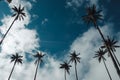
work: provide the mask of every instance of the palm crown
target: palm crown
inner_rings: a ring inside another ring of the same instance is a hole
[[[14,53],[11,57],[11,62],[15,61],[15,62],[23,64],[22,63],[22,57],[24,56],[18,55],[18,54],[17,52],[14,56]]]
[[[61,66],[60,67],[61,69],[65,69],[66,70],[68,74],[70,74],[69,69],[70,71],[70,67],[73,67],[66,62],[62,63],[64,64],[60,64]]]
[[[70,59],[71,57],[70,62],[75,62],[76,65],[78,61],[80,64],[80,59],[79,55],[81,54],[76,54],[75,50],[74,52],[70,54]]]
[[[104,56],[104,55],[107,51],[100,48],[99,48],[98,52],[97,50],[95,55],[94,58],[98,58],[98,61],[101,62],[101,58],[102,59],[106,60]]]
[[[83,16],[82,17],[83,20],[88,24],[92,22],[93,22],[95,25],[98,20],[102,20],[102,15],[100,14],[102,10],[98,10],[97,12],[96,7],[94,4],[93,6],[89,7],[87,7],[87,14]]]
[[[8,3],[11,3],[12,0],[7,0]]]
[[[109,35],[105,41],[104,45],[100,47],[103,48],[107,48],[108,47],[112,52],[116,51],[116,49],[114,49],[119,47],[120,47],[120,46],[117,45],[118,41],[113,38],[114,39],[110,39]]]
[[[33,55],[36,59],[37,58],[35,62],[36,65],[38,61],[42,61],[40,62],[44,61],[42,59],[45,54],[40,53],[42,52],[37,52],[37,54]]]
[[[18,8],[15,6],[12,8],[15,12],[12,17],[16,16],[16,20],[19,20],[17,19],[22,20],[20,19],[24,20],[24,17],[26,17],[25,13],[22,11],[24,11],[24,7],[20,7],[22,6],[20,4]]]

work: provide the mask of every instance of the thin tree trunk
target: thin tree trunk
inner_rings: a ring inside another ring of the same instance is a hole
[[[76,76],[76,80],[78,80],[77,70],[76,65],[74,62],[75,66],[75,70]]]
[[[39,60],[37,65],[35,73],[34,80],[36,80],[37,72],[39,66],[40,60]]]
[[[16,60],[15,62],[12,69],[10,74],[8,78],[8,80],[10,80],[12,74],[16,64]]]
[[[120,70],[115,60],[111,51],[107,45],[107,47],[108,51],[110,55],[115,68],[120,79]],[[102,38],[105,44],[106,44],[106,41],[101,31],[96,23],[94,21],[94,26],[96,27]]]
[[[114,52],[112,52],[114,57],[116,60],[119,66],[120,66],[119,60],[117,58]]]
[[[65,72],[64,76],[65,74],[65,80],[66,80],[66,69]]]
[[[2,44],[5,38],[12,26],[16,20],[16,18],[15,18],[10,26],[5,34],[0,42],[0,46]]]
[[[108,69],[104,59],[103,58],[103,62],[107,71],[108,75],[110,79],[111,80],[112,80],[111,76]]]

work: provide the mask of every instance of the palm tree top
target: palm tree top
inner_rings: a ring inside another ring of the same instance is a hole
[[[38,61],[39,60],[43,61],[42,60],[42,58],[46,55],[41,52],[37,52],[37,54],[33,55],[36,59],[37,58],[37,60],[35,61],[35,65]]]
[[[66,62],[62,63],[64,64],[60,64],[61,66],[60,67],[61,69],[65,69],[66,70],[68,74],[70,74],[69,69],[70,71],[70,67],[73,67]]]
[[[19,18],[20,21],[22,19],[23,21],[25,16],[26,17],[25,13],[22,11],[24,11],[24,7],[20,7],[22,6],[20,4],[18,8],[15,6],[12,8],[15,13],[12,15],[12,17],[16,16],[16,20]]]
[[[8,3],[11,3],[13,1],[11,0],[7,0]]]
[[[83,16],[82,17],[83,21],[87,23],[88,24],[92,22],[94,22],[94,24],[96,24],[98,20],[102,20],[103,19],[102,16],[104,16],[100,14],[102,10],[98,10],[97,12],[96,7],[97,6],[93,5],[88,7],[87,8],[87,12],[86,10],[87,14]]]
[[[114,49],[119,47],[120,47],[120,46],[117,45],[118,41],[113,38],[112,40],[108,35],[107,38],[105,41],[104,45],[100,47],[103,48],[109,47],[112,52],[115,51],[116,51],[116,49]]]
[[[107,51],[100,48],[99,48],[98,52],[97,50],[95,56],[92,58],[98,58],[98,61],[101,62],[101,58],[102,59],[106,60],[104,56],[104,55]]]
[[[70,54],[70,59],[71,57],[70,62],[75,62],[76,65],[78,61],[80,64],[80,56],[79,58],[80,53],[78,54],[76,54],[75,50],[74,52]]]
[[[15,61],[16,62],[19,64],[20,62],[22,65],[22,57],[24,56],[22,56],[17,53],[14,55],[13,53],[11,57],[11,62]]]

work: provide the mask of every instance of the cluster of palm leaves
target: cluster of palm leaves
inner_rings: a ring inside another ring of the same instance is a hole
[[[109,70],[107,68],[105,61],[106,60],[104,56],[107,52],[109,56],[110,56],[114,66],[119,77],[120,79],[120,64],[115,54],[116,48],[120,47],[120,46],[117,45],[118,41],[113,38],[113,39],[108,36],[106,37],[108,38],[105,38],[101,30],[98,26],[98,21],[101,20],[102,20],[102,15],[100,14],[102,10],[98,10],[97,12],[96,7],[94,4],[93,6],[89,6],[87,9],[87,13],[84,17],[83,15],[82,18],[87,24],[92,23],[94,24],[94,26],[98,31],[103,41],[103,43],[104,45],[100,47],[99,51],[95,52],[98,54],[95,54],[95,57],[98,57],[99,62],[101,62],[101,58],[103,60],[105,67],[110,78],[110,80],[112,80],[111,76],[110,75]]]
[[[22,57],[24,56],[22,56],[17,53],[14,55],[14,53],[11,57],[11,62],[14,62],[14,64],[11,71],[9,76],[8,79],[9,80],[10,80],[12,74],[14,70],[16,63],[20,64],[18,63],[22,64],[23,60]],[[34,55],[33,54],[34,58],[36,58],[35,64],[37,65],[35,73],[34,80],[36,80],[37,72],[38,69],[40,64],[43,60],[41,59],[43,58],[45,54],[44,54],[41,52],[36,52],[38,53]]]
[[[112,80],[112,78],[105,62],[106,60],[106,58],[104,56],[107,52],[110,58],[111,56],[111,59],[118,75],[120,78],[120,66],[119,59],[118,61],[116,54],[115,56],[116,48],[120,47],[120,46],[117,45],[118,41],[113,38],[113,39],[108,36],[105,38],[101,30],[98,25],[98,21],[101,20],[102,20],[102,15],[100,14],[102,10],[98,10],[97,12],[96,7],[94,4],[93,6],[89,6],[87,9],[87,13],[84,17],[83,15],[82,18],[87,24],[92,23],[93,23],[94,27],[97,29],[102,39],[103,43],[103,44],[96,53],[94,57],[95,58],[97,57],[99,62],[101,62],[101,60],[102,60],[104,64],[107,71],[108,75],[110,79],[111,80]],[[69,62],[62,62],[64,63],[59,65],[61,65],[60,68],[64,69],[65,73],[65,80],[66,80],[66,73],[70,74],[69,69],[70,71],[70,67],[73,67],[69,64],[72,63],[74,63],[75,70],[76,80],[78,80],[77,69],[77,65],[78,61],[80,64],[80,59],[79,54],[76,54],[75,50],[74,52],[70,54],[70,58]],[[0,45],[2,44],[5,38],[12,27],[15,21],[20,20],[24,20],[24,16],[25,18],[26,16],[24,12],[24,7],[20,7],[22,6],[20,4],[19,7],[14,6],[13,8],[12,8],[15,12],[12,17],[15,17],[12,23],[6,32],[3,36],[2,40],[0,41]],[[14,62],[14,64],[10,74],[8,80],[10,80],[12,74],[16,64],[17,62],[18,64],[21,63],[22,65],[22,57],[24,56],[22,56],[17,53],[16,54],[11,56],[11,62],[15,61]],[[39,52],[38,51],[36,55],[33,56],[38,59],[35,62],[36,66],[37,64],[34,78],[34,80],[36,80],[37,72],[38,69],[40,64],[43,60],[42,59],[44,55],[45,54],[43,54]],[[6,0],[10,2],[13,0]]]
[[[2,44],[6,36],[12,27],[15,21],[19,19],[20,20],[24,20],[24,17],[26,17],[25,13],[22,11],[24,11],[24,7],[21,7],[21,5],[19,5],[18,9],[15,5],[12,9],[16,12],[11,16],[14,17],[15,17],[12,23],[4,35],[1,41],[0,42],[0,46]],[[15,61],[14,62],[14,64],[10,74],[8,78],[8,80],[10,80],[12,74],[16,64],[16,63],[20,64],[18,63],[22,64],[22,60],[23,62],[22,57],[24,56],[22,56],[17,53],[14,55],[14,53],[11,57],[11,62]],[[36,55],[33,56],[36,58],[35,64],[37,64],[36,70],[34,78],[34,80],[36,80],[37,72],[39,66],[42,61],[43,56],[45,55],[39,52],[38,51]],[[7,0],[10,2],[11,2],[11,0]]]
[[[70,67],[73,67],[69,64],[71,63],[74,63],[75,71],[76,76],[76,80],[78,80],[77,69],[77,63],[79,62],[80,64],[80,59],[79,55],[81,54],[76,54],[75,50],[74,52],[70,54],[70,58],[69,62],[65,61],[67,62],[62,62],[64,63],[59,65],[61,65],[60,68],[63,69],[64,69],[65,73],[65,80],[66,80],[66,71],[69,75],[70,74],[69,69],[70,71]]]

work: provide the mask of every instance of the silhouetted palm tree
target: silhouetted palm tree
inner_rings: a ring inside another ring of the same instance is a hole
[[[65,73],[65,80],[66,80],[66,71],[69,75],[70,74],[69,70],[70,70],[71,65],[70,65],[66,62],[62,63],[64,64],[59,64],[61,65],[60,68],[63,69],[64,69]]]
[[[110,39],[110,38],[111,37],[107,36],[106,42],[107,43],[100,47],[102,48],[106,48],[104,49],[109,50],[107,48],[108,46],[111,51],[112,51],[113,55],[115,58],[119,66],[120,66],[120,64],[114,52],[116,52],[116,48],[119,48],[120,46],[117,45],[118,41],[113,38],[114,39]]]
[[[0,46],[4,40],[9,31],[16,20],[18,20],[18,19],[21,20],[21,19],[24,20],[24,17],[26,16],[25,13],[23,12],[24,11],[24,7],[21,8],[21,5],[20,4],[18,8],[15,5],[14,8],[12,8],[15,11],[15,14],[12,15],[12,17],[15,17],[15,18],[10,26],[6,32],[1,41],[0,41]],[[16,16],[16,17],[15,17]]]
[[[7,0],[8,3],[11,3],[13,1],[11,0]]]
[[[77,70],[77,66],[76,68],[77,65],[77,61],[78,62],[80,63],[80,59],[79,55],[81,54],[76,54],[75,50],[74,52],[70,54],[70,62],[74,62],[75,67],[76,79],[77,80],[78,80]]]
[[[102,33],[99,27],[98,26],[97,22],[100,20],[102,20],[102,15],[99,13],[103,10],[98,10],[97,12],[96,7],[94,4],[92,7],[88,7],[87,9],[87,13],[84,17],[83,15],[82,18],[87,24],[92,23],[94,24],[94,26],[98,31],[105,44],[107,43],[105,43],[106,41],[103,34]],[[114,57],[110,49],[109,48],[108,46],[107,48],[109,53],[115,68],[119,77],[120,77],[120,70],[116,61],[114,58]]]
[[[18,54],[17,52],[14,56],[14,53],[11,57],[11,62],[15,61],[14,62],[14,64],[10,74],[8,78],[8,80],[10,80],[11,76],[17,62],[19,65],[19,63],[22,64],[22,57],[24,56],[18,55]]]
[[[38,53],[33,56],[36,58],[35,64],[37,64],[36,70],[35,73],[34,80],[36,80],[37,72],[40,62],[44,61],[41,59],[43,58],[45,54],[42,54],[42,52],[36,52]]]
[[[104,64],[104,65],[107,71],[108,75],[110,79],[111,80],[112,80],[111,76],[108,69],[106,64],[105,61],[106,60],[104,56],[104,55],[107,51],[102,49],[98,49],[100,50],[96,52],[98,54],[95,54],[94,58],[98,58],[98,60],[100,63],[102,59]]]

